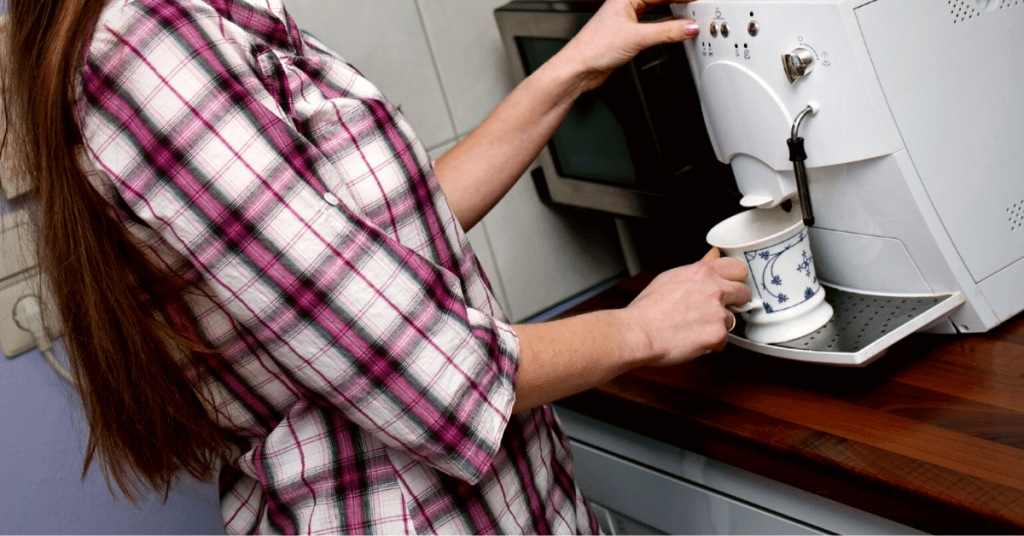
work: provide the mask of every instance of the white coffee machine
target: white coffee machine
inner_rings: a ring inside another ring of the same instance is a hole
[[[817,273],[836,312],[827,326],[805,337],[782,344],[760,345],[731,334],[733,343],[773,356],[841,365],[863,366],[910,333],[923,330],[946,333],[987,331],[1024,309],[1024,0],[704,0],[672,7],[676,15],[698,21],[702,32],[686,46],[717,158],[732,165],[745,207],[789,206],[813,218],[811,237]],[[787,140],[804,138],[807,189],[802,197]]]

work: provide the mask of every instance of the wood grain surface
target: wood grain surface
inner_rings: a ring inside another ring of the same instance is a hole
[[[683,448],[928,532],[970,534],[995,533],[1024,533],[1024,318],[1016,318],[987,333],[972,335],[912,335],[889,349],[888,353],[865,368],[843,368],[767,357],[735,347],[675,367],[638,369],[602,386],[560,401],[559,405],[619,427]],[[631,279],[575,309],[572,313],[626,305],[649,279]]]

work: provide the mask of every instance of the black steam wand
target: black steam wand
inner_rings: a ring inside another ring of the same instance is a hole
[[[799,113],[794,120],[791,131],[791,137],[787,142],[789,149],[790,159],[793,163],[799,200],[804,224],[808,227],[814,225],[814,219],[810,196],[806,169],[804,163],[807,157],[804,145],[804,139],[798,135],[799,128],[804,119],[809,115],[817,113],[817,106],[811,104]]]

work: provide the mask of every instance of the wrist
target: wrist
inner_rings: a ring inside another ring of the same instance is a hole
[[[573,41],[548,60],[536,73],[546,77],[562,88],[561,94],[567,96],[573,101],[583,93],[597,87],[608,76],[588,67],[586,59],[575,48]]]
[[[658,359],[660,355],[654,340],[636,316],[635,312],[627,308],[612,311],[617,317],[621,343],[619,352],[623,363],[629,368],[633,368],[648,365]]]

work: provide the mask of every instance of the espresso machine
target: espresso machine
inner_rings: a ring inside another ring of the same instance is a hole
[[[914,332],[967,333],[988,331],[1024,309],[1024,0],[705,0],[673,6],[674,15],[699,22],[701,33],[685,45],[715,154],[720,161],[730,164],[742,197],[736,212],[749,208],[798,210],[808,225],[817,273],[835,312],[831,321],[813,334],[783,343],[757,344],[745,339],[739,329],[730,334],[732,343],[767,355],[837,365],[862,366],[882,355],[894,343]]]

